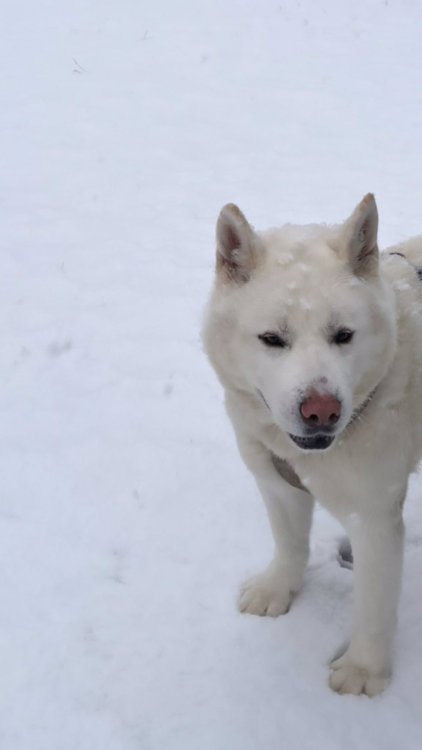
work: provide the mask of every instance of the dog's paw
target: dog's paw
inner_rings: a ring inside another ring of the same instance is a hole
[[[275,617],[287,613],[290,607],[294,594],[283,580],[282,574],[278,571],[270,570],[257,575],[246,581],[241,588],[238,603],[239,610],[243,613],[248,613],[263,616],[268,616]]]
[[[332,690],[341,694],[348,694],[357,695],[364,694],[370,697],[373,697],[381,693],[386,687],[388,683],[388,677],[373,673],[370,669],[360,666],[349,661],[344,656],[333,661],[330,665],[331,673],[329,683]]]

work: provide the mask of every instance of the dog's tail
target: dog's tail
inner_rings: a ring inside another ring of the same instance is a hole
[[[340,540],[338,551],[337,559],[341,567],[353,569],[353,556],[352,549],[350,541],[346,536]]]

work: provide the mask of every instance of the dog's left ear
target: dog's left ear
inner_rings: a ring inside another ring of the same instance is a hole
[[[378,213],[374,195],[369,192],[363,199],[356,208],[350,218],[345,222],[342,240],[343,252],[353,271],[358,277],[367,277],[375,275],[378,269],[379,253],[377,241],[378,219]]]

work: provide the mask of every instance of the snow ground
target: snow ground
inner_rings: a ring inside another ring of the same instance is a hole
[[[422,630],[422,543],[421,480],[413,479],[407,508],[408,536],[395,674],[391,688],[379,699],[339,697],[328,690],[326,662],[348,633],[352,575],[335,562],[338,528],[322,510],[316,513],[312,559],[304,591],[287,617],[275,621],[238,615],[234,604],[239,582],[268,559],[272,543],[254,483],[240,462],[222,405],[221,391],[200,349],[198,328],[212,278],[214,221],[221,204],[236,200],[256,226],[344,218],[368,189],[377,193],[384,246],[421,230],[421,4],[415,0],[297,0],[204,0],[101,0],[4,0],[1,31],[1,254],[2,346],[0,352],[1,473],[0,746],[3,750],[329,750],[421,748]]]

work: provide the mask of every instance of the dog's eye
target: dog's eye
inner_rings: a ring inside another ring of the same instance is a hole
[[[346,328],[340,328],[334,335],[333,339],[333,343],[340,345],[350,343],[352,340],[354,335],[354,331]]]
[[[283,348],[287,345],[285,340],[280,337],[277,333],[268,332],[260,335],[258,337],[266,346],[276,348]]]

